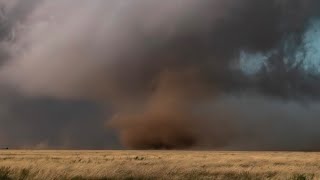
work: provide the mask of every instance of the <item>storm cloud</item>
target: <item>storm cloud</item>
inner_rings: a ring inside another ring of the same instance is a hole
[[[161,1],[135,0],[108,1],[68,0],[19,0],[11,1],[1,0],[0,5],[0,40],[1,54],[0,81],[3,88],[16,92],[9,95],[3,94],[8,100],[3,102],[5,109],[9,107],[8,120],[1,120],[0,124],[10,130],[24,124],[25,129],[20,130],[20,134],[29,134],[29,137],[16,137],[4,129],[1,134],[0,143],[16,142],[14,146],[32,146],[37,141],[47,141],[48,147],[105,148],[114,141],[113,129],[125,147],[134,149],[185,148],[275,149],[291,150],[304,149],[319,149],[316,140],[320,134],[316,130],[319,93],[319,73],[317,67],[319,57],[319,13],[320,3],[315,0],[209,0],[167,0]],[[84,134],[78,133],[82,129],[87,138],[95,139],[96,144],[80,143]],[[65,138],[68,130],[74,133],[68,142]],[[23,115],[25,111],[36,112],[34,116]],[[293,136],[298,142],[290,142]],[[304,127],[309,130],[302,130],[298,127]],[[36,128],[44,131],[37,132]],[[17,106],[18,110],[11,109]]]

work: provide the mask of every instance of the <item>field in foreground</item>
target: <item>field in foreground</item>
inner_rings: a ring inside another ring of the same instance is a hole
[[[43,179],[47,180],[54,179],[71,179],[75,180],[94,179],[102,180],[115,179],[187,179],[236,179],[240,180],[255,179],[286,179],[291,180],[320,179],[320,153],[270,152],[225,152],[161,151],[13,151],[8,150],[4,151],[0,151],[0,180],[21,179]]]

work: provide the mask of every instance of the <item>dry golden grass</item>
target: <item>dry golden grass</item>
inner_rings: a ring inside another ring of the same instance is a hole
[[[71,179],[75,180],[90,179],[191,179],[237,179],[241,180],[252,179],[295,179],[299,180],[310,179],[320,179],[320,153],[270,152],[210,152],[200,151],[196,152],[190,151],[12,151],[0,151],[0,180],[21,179],[42,179],[46,180],[57,179]]]

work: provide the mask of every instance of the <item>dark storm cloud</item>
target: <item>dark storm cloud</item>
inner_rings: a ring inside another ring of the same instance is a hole
[[[249,98],[252,91],[260,95],[258,107],[247,105],[252,110],[248,112],[241,107],[231,108],[232,104],[226,104],[223,111],[229,114],[239,111],[253,114],[260,108],[264,109],[255,120],[265,124],[264,111],[278,112],[283,115],[274,118],[282,122],[275,125],[280,128],[293,127],[282,137],[289,137],[295,133],[295,124],[288,119],[292,117],[285,113],[289,105],[278,101],[296,100],[297,111],[304,115],[304,107],[299,105],[301,99],[315,99],[319,97],[318,75],[310,72],[303,67],[306,55],[310,50],[305,40],[306,33],[312,23],[318,19],[320,4],[315,0],[239,0],[169,0],[157,1],[139,0],[135,1],[127,0],[114,1],[30,0],[3,1],[2,16],[1,52],[3,64],[0,73],[1,81],[32,99],[36,97],[45,97],[56,98],[65,101],[84,100],[111,104],[110,114],[116,114],[108,125],[116,128],[124,144],[132,148],[186,148],[190,146],[226,147],[234,145],[246,149],[250,143],[240,143],[249,130],[236,124],[246,125],[252,119],[247,116],[224,116],[213,109],[214,103],[223,104],[223,100],[217,100],[223,95],[231,96],[240,92],[247,92]],[[264,53],[266,58],[258,72],[249,76],[241,71],[241,67],[233,68],[239,61],[239,53]],[[65,127],[70,123],[70,129],[86,127],[86,122],[94,127],[100,124],[98,132],[103,132],[104,122],[97,120],[75,123],[72,117],[65,117],[69,120],[63,123]],[[55,125],[60,125],[58,117],[53,116],[41,122],[33,122],[28,125],[29,129],[41,128],[50,130]],[[293,146],[284,146],[276,141],[271,130],[264,133],[252,133],[259,137],[269,136],[270,142],[275,144],[264,148],[287,147],[291,150]],[[31,109],[46,114],[57,113],[52,106],[42,109],[35,104]],[[310,120],[298,122],[309,127],[313,119],[306,115]],[[57,104],[58,109],[69,109],[62,104]],[[35,136],[28,139],[36,139],[42,135],[34,132]],[[210,109],[211,113],[202,113],[201,109]],[[252,146],[258,147],[256,140],[252,139]],[[255,129],[264,128],[257,123]],[[64,132],[56,132],[56,138]],[[71,138],[70,144],[78,140]],[[278,110],[274,106],[284,106]],[[22,117],[13,117],[19,121]],[[302,143],[298,147],[305,148]],[[316,114],[316,109],[310,112]],[[95,135],[89,132],[90,137]],[[305,135],[311,138],[318,137]]]

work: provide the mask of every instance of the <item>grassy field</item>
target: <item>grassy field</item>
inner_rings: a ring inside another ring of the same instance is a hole
[[[286,179],[291,180],[320,179],[320,153],[270,152],[216,152],[196,151],[198,152],[188,151],[14,151],[6,150],[0,152],[0,180],[21,179],[42,179],[47,180],[54,179],[58,180],[69,179],[77,180],[90,179],[96,179],[100,180],[105,179],[163,179],[231,179],[245,180],[250,179]]]

